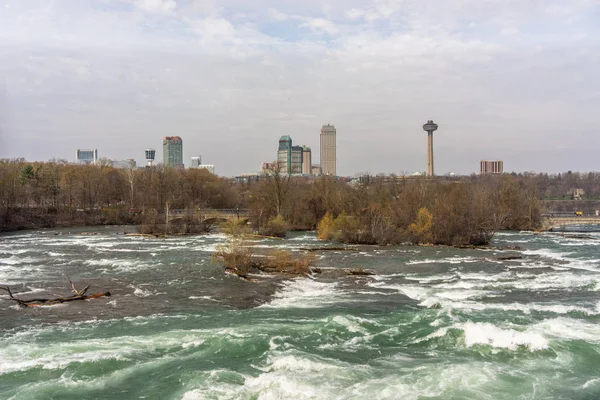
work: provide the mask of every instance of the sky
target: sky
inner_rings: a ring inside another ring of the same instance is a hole
[[[182,137],[186,166],[192,156],[201,155],[204,164],[215,164],[218,175],[233,176],[260,170],[261,162],[275,160],[279,136],[290,135],[294,144],[312,147],[314,164],[319,161],[319,136],[321,125],[331,123],[337,127],[337,174],[349,177],[359,173],[409,173],[426,169],[426,135],[421,126],[430,118],[440,126],[434,136],[436,174],[479,172],[480,159],[503,159],[505,171],[600,171],[600,137],[594,123],[600,108],[600,0],[143,0],[0,0],[0,158],[23,157],[30,161],[60,158],[74,161],[76,148],[97,148],[101,157],[144,161],[144,148],[156,148],[158,162],[162,159],[162,137],[176,135]]]

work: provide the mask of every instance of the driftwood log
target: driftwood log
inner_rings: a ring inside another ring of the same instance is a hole
[[[72,281],[70,281],[73,293],[73,295],[67,297],[47,298],[37,298],[25,300],[14,297],[13,293],[8,286],[0,288],[8,293],[10,300],[17,302],[18,305],[22,307],[35,307],[45,305],[51,305],[80,300],[85,300],[111,296],[110,292],[97,293],[89,295],[86,294],[90,286],[86,286],[82,291],[78,291]]]

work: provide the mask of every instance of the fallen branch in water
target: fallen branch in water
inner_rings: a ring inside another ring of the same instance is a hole
[[[52,305],[79,300],[85,300],[111,296],[111,292],[106,292],[87,295],[86,294],[90,286],[86,286],[82,291],[78,291],[72,281],[70,281],[74,295],[66,297],[50,298],[37,298],[25,300],[14,297],[13,293],[8,286],[0,288],[8,293],[10,300],[17,302],[20,307],[34,307],[44,305]]]
[[[343,270],[346,275],[363,276],[370,276],[375,275],[375,273],[371,271],[363,269],[364,268],[353,268],[351,269],[345,269]]]

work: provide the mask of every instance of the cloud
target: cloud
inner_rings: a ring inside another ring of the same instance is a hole
[[[190,23],[192,31],[196,34],[204,38],[210,38],[212,39],[217,38],[226,40],[230,40],[235,34],[235,30],[232,24],[226,19],[218,17],[207,17]]]
[[[275,20],[280,21],[285,21],[289,19],[289,17],[288,15],[277,10],[272,8],[271,7],[268,11],[268,13],[269,17]]]
[[[300,26],[310,28],[313,32],[318,33],[326,33],[332,35],[338,32],[338,30],[334,23],[328,20],[321,18],[302,18],[303,23],[300,23]]]
[[[160,148],[160,139],[168,133],[183,136],[185,156],[201,154],[206,162],[217,164],[219,173],[234,175],[259,169],[261,161],[273,159],[281,132],[291,135],[295,143],[311,146],[317,163],[320,125],[330,122],[338,127],[338,169],[347,176],[359,171],[388,172],[424,170],[425,139],[420,125],[429,118],[441,125],[435,140],[439,172],[469,173],[477,170],[479,158],[504,158],[507,170],[597,169],[593,161],[600,148],[589,128],[599,106],[600,29],[595,19],[600,7],[593,1],[491,0],[483,4],[478,0],[425,1],[421,0],[329,0],[325,9],[318,0],[284,2],[221,0],[168,1],[96,0],[85,1],[5,0],[9,6],[0,15],[0,63],[2,112],[1,133],[19,140],[1,140],[0,157],[24,156],[30,159],[71,158],[75,147],[98,147],[103,157],[143,159],[144,147]],[[587,146],[577,151],[565,137],[565,131]]]
[[[354,20],[355,20],[363,16],[365,11],[354,8],[351,9],[346,11],[345,14],[349,19]]]
[[[173,12],[176,8],[177,4],[176,4],[175,0],[135,0],[134,4],[139,8],[145,11],[157,13],[168,13]]]

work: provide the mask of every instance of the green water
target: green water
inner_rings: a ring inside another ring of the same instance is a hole
[[[257,282],[247,282],[223,273],[221,266],[211,263],[210,254],[226,238],[218,235],[165,239],[146,239],[121,235],[125,227],[94,228],[98,235],[80,235],[81,230],[46,230],[0,236],[0,285],[9,284],[24,297],[68,294],[69,277],[80,286],[92,284],[91,292],[111,290],[113,297],[46,307],[19,310],[10,301],[0,300],[0,398],[20,399],[138,399],[600,399],[600,234],[592,233],[585,239],[523,233],[501,233],[495,237],[493,246],[518,245],[522,250],[478,250],[437,247],[361,247],[356,251],[319,252],[318,267],[327,268],[365,267],[377,273],[370,277],[342,276],[330,273],[285,281],[270,277],[257,277]],[[258,246],[294,249],[323,245],[312,234],[295,234],[285,241],[262,240]],[[516,254],[524,258],[505,262],[497,258]]]

